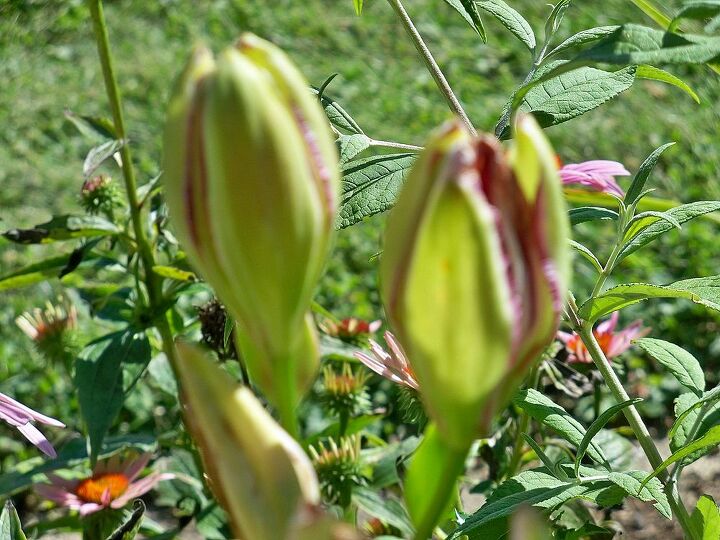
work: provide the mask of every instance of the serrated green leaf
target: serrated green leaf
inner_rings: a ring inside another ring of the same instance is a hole
[[[610,482],[596,482],[581,484],[574,481],[564,482],[541,470],[527,470],[506,481],[496,489],[486,503],[477,512],[470,516],[449,536],[448,540],[459,540],[464,534],[471,540],[483,540],[485,528],[491,521],[510,515],[523,506],[535,506],[539,508],[554,508],[575,498],[580,498],[603,502],[614,502],[618,500],[618,488]]]
[[[372,157],[348,163],[343,170],[342,191],[341,203],[336,227],[341,228],[349,227],[365,218],[385,211],[392,207],[396,199],[400,189],[415,159],[415,154],[390,154]]]
[[[648,211],[638,214],[636,214],[628,224],[625,229],[623,240],[624,243],[630,242],[633,238],[650,226],[658,221],[666,221],[670,226],[679,230],[682,228],[680,223],[669,213],[663,212]]]
[[[370,138],[363,134],[353,134],[351,135],[341,135],[336,142],[338,146],[341,166],[353,159],[359,154],[370,147]]]
[[[536,45],[536,39],[532,28],[522,15],[502,0],[479,0],[475,3],[482,9],[494,16],[499,22],[522,42],[531,52],[534,52]]]
[[[665,367],[679,382],[693,391],[701,398],[705,387],[705,377],[701,366],[697,359],[679,346],[669,342],[653,338],[641,338],[634,341],[634,343]]]
[[[660,236],[674,228],[673,225],[665,221],[655,221],[640,232],[629,241],[622,249],[617,259],[618,262],[641,247],[651,242]],[[675,219],[677,223],[682,224],[695,218],[713,212],[720,211],[720,201],[699,201],[684,205],[678,206],[667,211],[668,215]]]
[[[0,515],[0,539],[5,540],[26,540],[26,537],[22,529],[21,523],[16,510],[11,501],[7,500],[4,505],[3,511]]]
[[[458,12],[463,18],[480,37],[483,42],[487,41],[486,32],[475,3],[473,0],[445,0],[445,2]]]
[[[697,540],[715,540],[720,538],[720,511],[714,499],[708,495],[703,495],[698,501],[696,507],[693,511],[690,520],[691,526],[693,527]]]
[[[693,393],[686,393],[679,396],[675,402],[675,414],[677,418],[669,433],[671,451],[677,451],[700,436],[704,435],[712,427],[720,421],[720,388],[716,388],[706,393],[701,400]],[[683,463],[687,465],[705,455],[706,451],[701,451],[686,458]]]
[[[110,158],[124,146],[125,141],[121,140],[111,140],[94,147],[88,152],[83,165],[83,175],[87,178],[93,175],[93,174],[106,160]]]
[[[656,477],[673,464],[698,451],[710,448],[714,448],[720,444],[720,425],[711,427],[706,434],[683,447],[675,452],[660,465],[644,480],[643,485],[646,485],[651,479]]]
[[[603,271],[602,265],[595,255],[591,252],[589,248],[575,241],[570,240],[570,246],[575,250],[588,261],[589,261],[595,270],[599,273]]]
[[[528,90],[519,106],[520,111],[531,112],[543,128],[559,124],[575,118],[596,108],[630,88],[635,80],[636,66],[630,66],[615,72],[611,72],[589,67],[583,67],[562,73],[535,84]]]
[[[576,208],[570,209],[568,213],[571,225],[575,225],[584,222],[596,220],[617,220],[620,215],[616,212],[607,208],[599,207],[580,207]]]
[[[533,418],[551,428],[564,438],[576,446],[580,446],[586,433],[585,428],[571,415],[564,409],[536,390],[532,389],[524,389],[513,399],[514,403]],[[597,463],[607,465],[607,461],[599,447],[591,441],[587,447],[587,453]]]
[[[639,398],[634,398],[614,405],[606,410],[596,418],[588,428],[581,441],[576,452],[575,467],[575,474],[577,477],[582,460],[589,445],[595,436],[616,414],[624,409],[643,400]]]
[[[637,283],[617,286],[587,301],[581,306],[579,314],[584,319],[593,323],[600,318],[625,307],[652,298],[683,298],[705,306],[716,311],[720,311],[720,276],[711,276],[704,278],[695,278],[681,281],[665,286]]]
[[[578,55],[576,61],[590,61],[626,65],[631,64],[640,65],[704,63],[710,62],[720,56],[720,37],[712,37],[684,34],[680,35],[635,24],[625,24],[613,33],[605,37],[592,47]]]
[[[623,489],[630,495],[644,502],[650,502],[655,501],[654,507],[667,519],[672,519],[671,507],[666,495],[663,490],[663,484],[656,478],[651,479],[644,487],[641,487],[649,472],[633,470],[625,472],[612,472],[608,475],[608,479]]]
[[[634,204],[642,192],[649,176],[664,151],[675,144],[674,141],[663,145],[654,150],[644,161],[641,165],[632,182],[625,196],[624,201],[627,205]]]
[[[125,393],[123,386],[123,366],[127,363],[146,365],[151,359],[151,348],[147,337],[144,333],[138,334],[129,330],[110,334],[92,342],[81,352],[76,364],[75,382],[82,416],[86,425],[90,450],[90,461],[94,464],[101,449],[104,438],[124,403]]]
[[[567,38],[545,56],[546,60],[553,56],[579,46],[594,42],[613,33],[621,27],[617,25],[611,25],[592,28],[579,32]]]
[[[681,79],[674,75],[664,70],[648,65],[640,65],[637,70],[636,77],[644,79],[657,81],[672,85],[682,90],[690,96],[696,103],[700,104],[700,99],[696,92],[686,83]]]

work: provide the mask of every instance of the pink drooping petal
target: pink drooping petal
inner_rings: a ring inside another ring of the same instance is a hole
[[[135,459],[129,461],[125,466],[122,472],[131,484],[135,479],[143,470],[146,467],[152,456],[150,453],[146,452],[139,456]]]
[[[161,481],[174,479],[176,474],[170,473],[151,473],[151,474],[130,484],[124,493],[110,503],[110,507],[117,509],[124,507],[130,501],[143,495],[152,489]]]
[[[33,424],[28,423],[23,425],[17,426],[17,428],[28,440],[45,454],[51,458],[57,457],[57,453],[51,443],[47,439]]]
[[[368,339],[373,356],[367,354],[362,352],[357,352],[353,355],[370,369],[376,373],[396,383],[405,385],[418,391],[419,386],[415,378],[406,356],[400,345],[394,336],[389,332],[385,332],[385,338],[387,343],[390,348],[391,354],[384,350],[378,343],[371,339]]]
[[[613,333],[617,325],[619,318],[619,312],[615,310],[610,317],[610,318],[600,323],[596,328],[595,332],[599,334]]]
[[[563,184],[577,184],[602,192],[614,195],[620,197],[624,197],[624,192],[615,179],[616,176],[629,176],[630,174],[623,165],[617,162],[606,160],[594,160],[576,164],[568,164],[559,169],[559,174]]]
[[[630,348],[632,341],[646,335],[650,332],[650,329],[642,326],[642,321],[639,320],[634,322],[626,328],[614,334],[606,353],[609,358],[615,357],[621,354]]]
[[[12,417],[17,418],[17,421],[23,424],[31,420],[56,427],[65,427],[65,424],[53,418],[44,415],[30,408],[0,392],[0,413],[6,412]]]
[[[36,492],[43,497],[60,505],[68,507],[79,508],[82,503],[81,499],[73,493],[61,487],[50,484],[39,484],[35,486]]]
[[[77,509],[82,517],[86,516],[99,511],[106,507],[98,503],[83,502]]]
[[[377,331],[381,326],[382,325],[382,321],[380,320],[376,320],[371,322],[368,324],[368,329],[369,333],[373,333]]]
[[[53,473],[46,473],[46,478],[50,481],[52,485],[68,491],[69,492],[74,492],[78,485],[80,481],[67,479]]]

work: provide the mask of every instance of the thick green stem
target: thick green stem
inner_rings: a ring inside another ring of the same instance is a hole
[[[593,334],[591,325],[585,323],[575,328],[582,340],[611,392],[618,403],[628,401],[630,398],[618,377]],[[632,405],[622,410],[653,470],[662,464],[663,459],[636,407]],[[664,489],[674,515],[678,520],[687,538],[693,538],[689,515],[680,497],[675,483],[665,471],[658,476],[664,485]],[[577,321],[577,314],[571,306]]]
[[[409,15],[402,4],[400,0],[387,0],[395,11],[416,48],[418,52],[422,57],[436,84],[445,98],[451,110],[458,115],[473,136],[478,135],[469,118],[453,91],[429,49],[422,38]]]

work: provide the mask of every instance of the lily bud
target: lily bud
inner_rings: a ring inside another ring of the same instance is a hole
[[[252,378],[274,404],[284,401],[295,403],[311,381],[317,366],[317,355],[314,351],[314,327],[308,329],[305,316],[331,244],[339,187],[339,169],[337,153],[326,118],[316,98],[309,92],[307,82],[284,53],[269,43],[251,35],[243,35],[237,43],[214,59],[207,49],[196,50],[178,82],[170,102],[165,137],[164,183],[173,223],[193,265],[210,284],[239,324],[239,344]],[[298,357],[311,365],[297,366]]]
[[[187,344],[177,343],[178,359],[177,364],[185,420],[194,438],[198,443],[211,488],[229,515],[235,537],[260,540],[275,540],[293,537],[296,528],[307,521],[320,502],[319,485],[311,462],[297,442],[277,424],[249,389],[237,386],[225,372],[198,349]]]
[[[423,400],[446,444],[457,449],[467,448],[472,440],[487,427],[495,410],[513,394],[531,363],[556,334],[569,273],[567,243],[569,227],[552,151],[531,116],[518,119],[515,146],[507,156],[496,139],[486,136],[474,139],[459,122],[446,125],[433,136],[408,178],[388,222],[381,270],[382,294],[388,316],[411,361]]]

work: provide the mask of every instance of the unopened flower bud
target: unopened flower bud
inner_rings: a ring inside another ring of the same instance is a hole
[[[568,223],[552,151],[532,118],[528,116],[518,119],[514,146],[507,156],[496,139],[487,136],[473,139],[459,122],[446,125],[432,138],[411,173],[388,222],[381,272],[383,301],[389,318],[412,363],[422,398],[445,443],[457,449],[468,448],[470,441],[487,428],[495,410],[507,400],[518,387],[529,366],[553,338],[558,325],[569,272],[567,248]]]
[[[181,399],[185,408],[185,420],[199,447],[212,489],[229,515],[236,537],[260,540],[273,540],[291,538],[295,527],[307,519],[306,512],[316,507],[320,501],[319,487],[312,464],[297,442],[276,423],[249,389],[237,386],[225,372],[198,349],[187,344],[177,343],[178,357],[177,366],[181,387]]]
[[[254,383],[281,409],[293,408],[315,375],[318,360],[313,326],[308,324],[306,314],[330,246],[338,198],[339,170],[337,153],[325,114],[300,73],[284,53],[269,43],[251,35],[243,35],[235,46],[224,50],[215,60],[205,48],[196,51],[180,78],[170,102],[165,137],[164,179],[167,200],[177,233],[193,265],[212,286],[238,324],[238,342]]]

